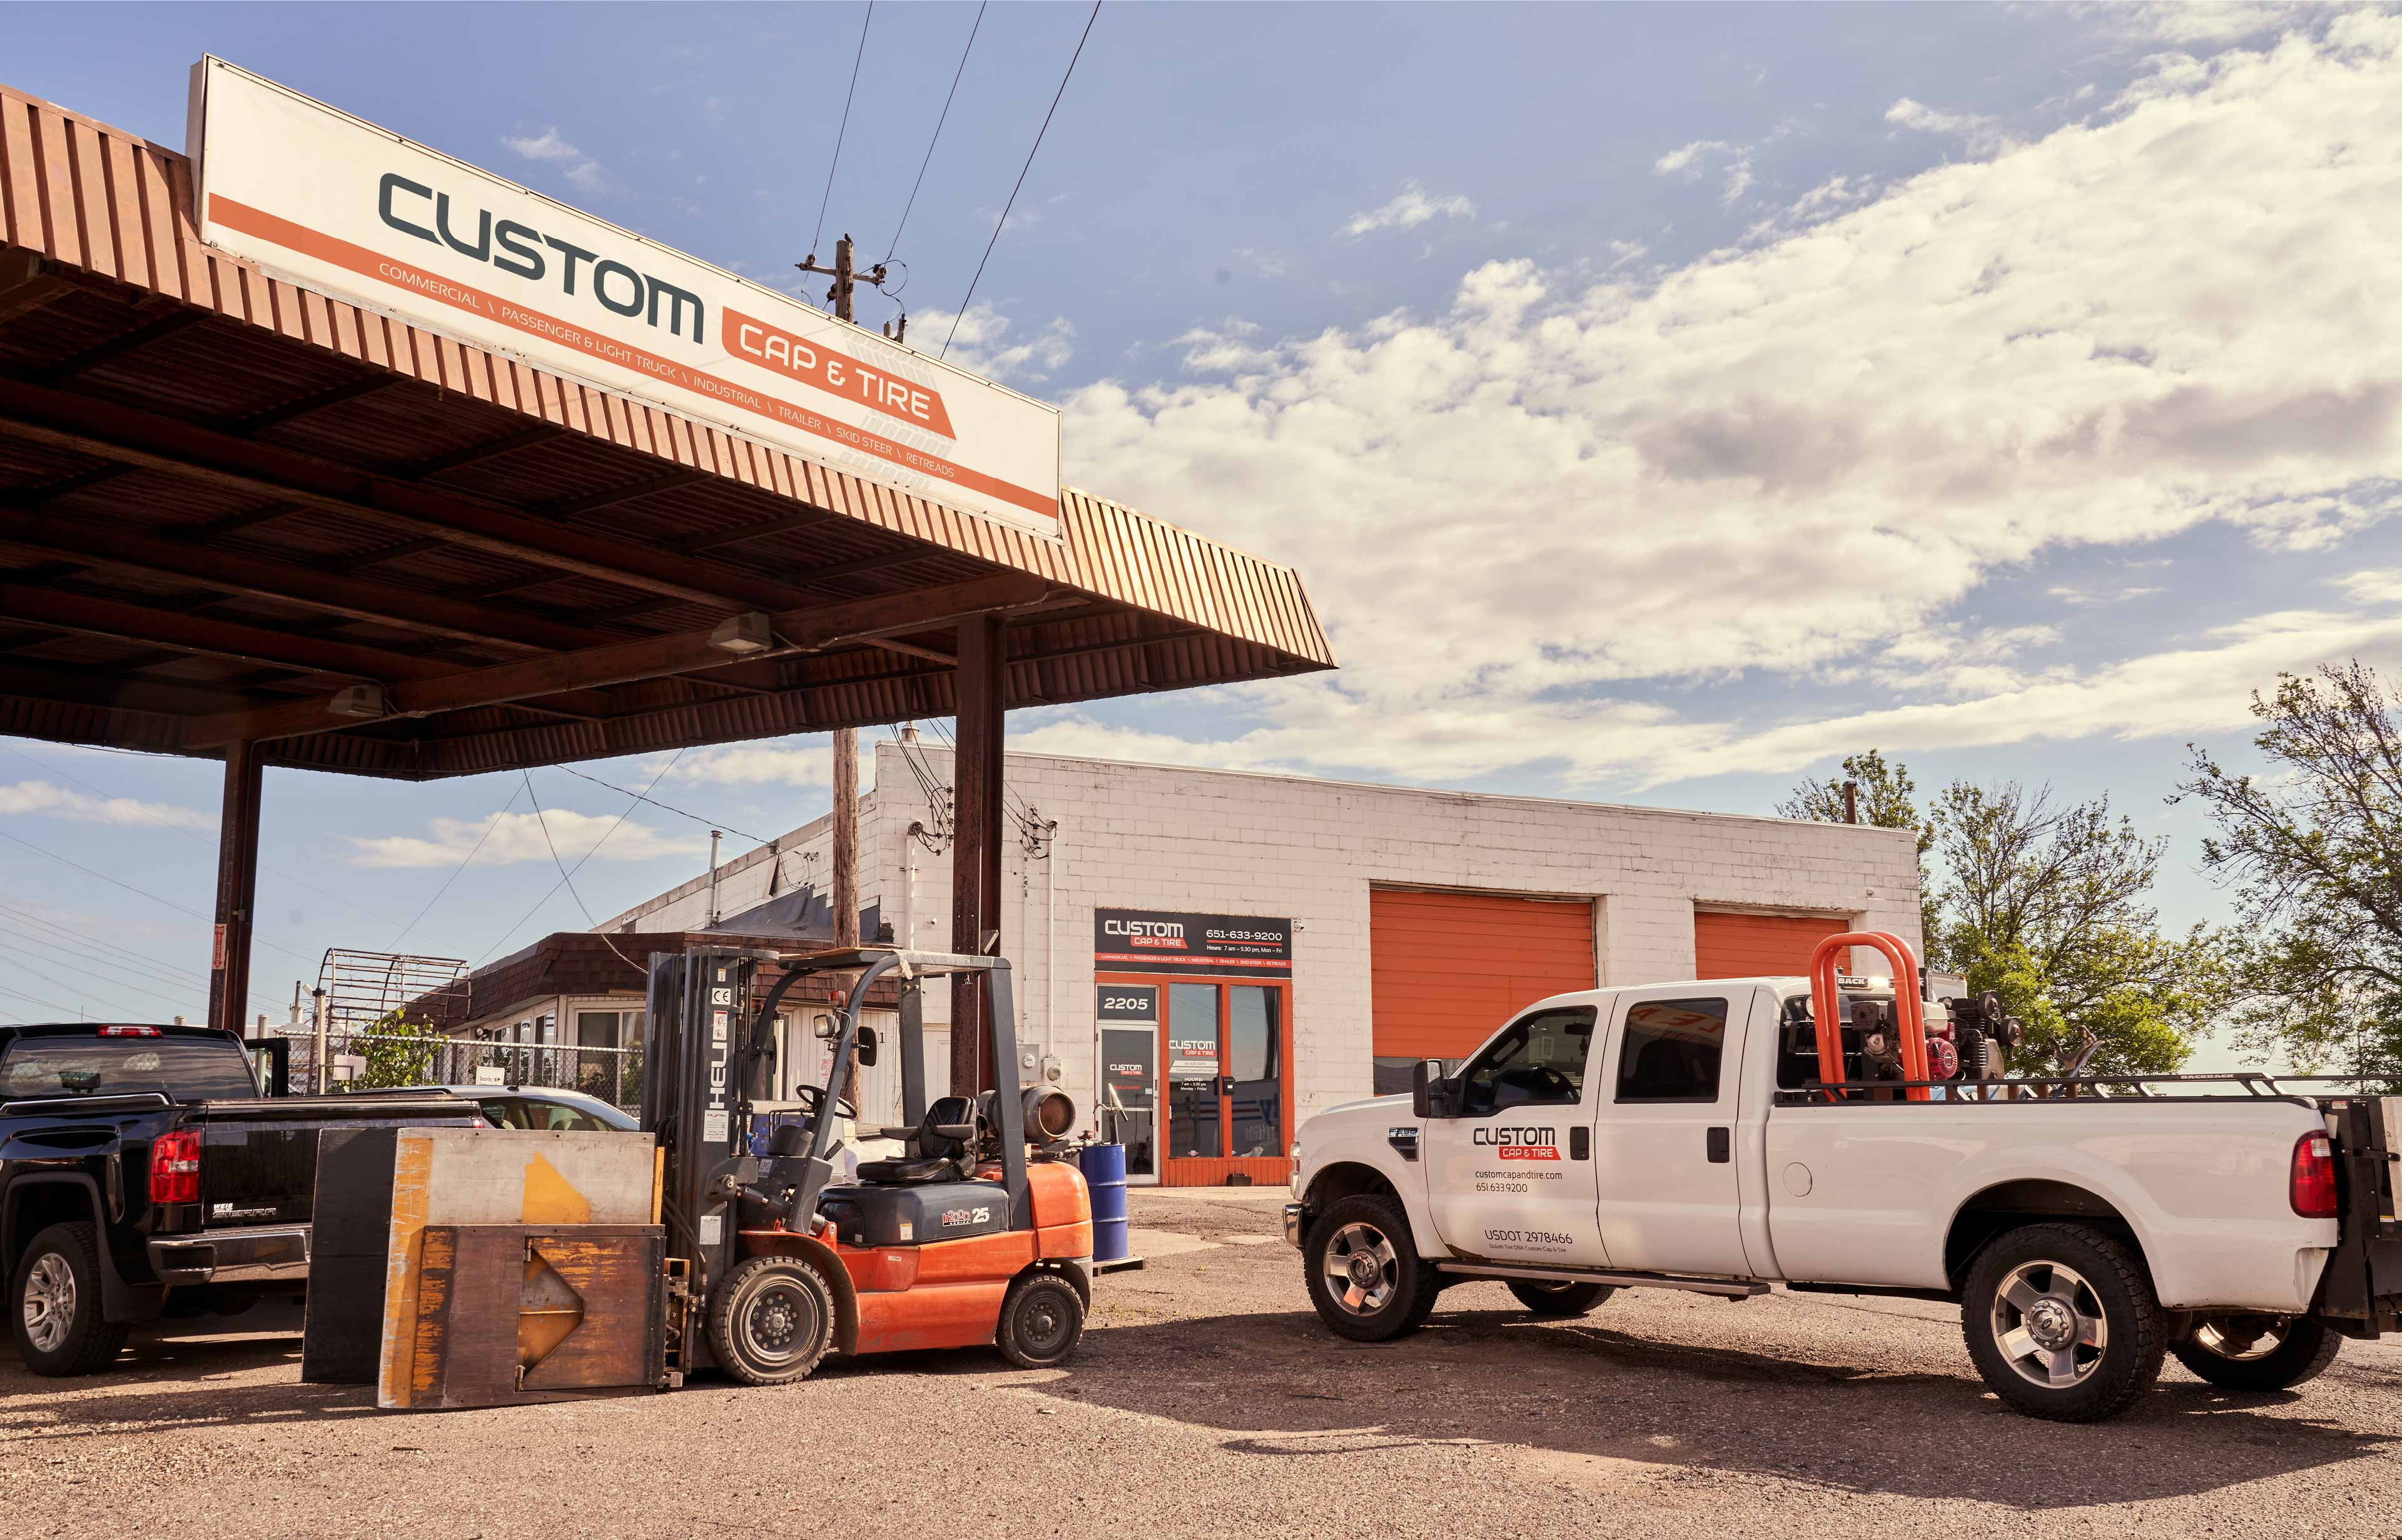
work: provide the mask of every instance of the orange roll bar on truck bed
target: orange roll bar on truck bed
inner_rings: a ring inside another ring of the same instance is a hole
[[[1896,1000],[1895,1016],[1906,1080],[1924,1082],[1929,1079],[1918,969],[1907,943],[1889,932],[1854,932],[1830,936],[1819,942],[1811,958],[1812,1004],[1821,1084],[1834,1084],[1845,1079],[1840,1033],[1839,958],[1853,946],[1874,946],[1892,963]],[[1904,1093],[1909,1100],[1928,1101],[1930,1093],[1924,1084],[1912,1086]]]

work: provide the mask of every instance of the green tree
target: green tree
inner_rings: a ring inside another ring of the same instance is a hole
[[[1783,817],[1842,821],[1844,781],[1855,782],[1863,822],[1918,832],[1924,961],[1966,975],[1971,994],[1993,989],[2028,1029],[2018,1067],[2032,1073],[2064,1066],[2092,1032],[2097,1044],[2086,1068],[2093,1074],[2173,1072],[2226,997],[2227,979],[2222,941],[2199,926],[2183,937],[2163,935],[2147,897],[2157,876],[2164,842],[2144,840],[2123,816],[2113,819],[2107,800],[2057,806],[2049,789],[1953,783],[1922,812],[1906,765],[1871,750],[1845,758],[1841,781],[1804,778],[1775,810]]]
[[[2125,816],[2112,817],[2107,796],[2066,806],[2055,804],[2048,786],[2031,791],[2012,781],[1988,789],[1955,781],[1936,800],[1936,855],[1945,876],[1939,893],[1940,956],[1967,977],[1970,992],[1994,989],[2028,1029],[2020,1066],[2063,1067],[2078,1054],[2089,1031],[2097,1042],[2086,1069],[2092,1074],[2168,1073],[2181,1066],[2226,997],[2222,941],[2200,925],[2180,938],[2162,934],[2148,901],[2166,842],[2143,838]]]
[[[408,1022],[400,1012],[394,1011],[366,1027],[360,1037],[360,1051],[366,1062],[363,1073],[350,1086],[359,1090],[387,1089],[429,1083],[433,1079],[435,1051],[443,1039],[430,1022]]]
[[[1846,822],[1845,783],[1855,784],[1860,821],[1876,828],[1913,831],[1917,835],[1918,887],[1922,915],[1922,932],[1931,963],[1940,931],[1937,901],[1926,860],[1937,836],[1932,821],[1922,817],[1914,801],[1915,786],[1904,764],[1887,762],[1881,751],[1873,749],[1843,758],[1840,780],[1825,781],[1806,777],[1797,784],[1791,796],[1774,805],[1778,817],[1800,820]]]
[[[2252,741],[2267,763],[2261,777],[2231,774],[2199,746],[2188,745],[2188,773],[2177,798],[2197,801],[2216,827],[2202,849],[2203,867],[2233,890],[2241,943],[2232,956],[2238,996],[2229,1015],[2239,1047],[2312,1066],[2333,1060],[2356,1070],[2402,1062],[2402,730],[2395,718],[2402,697],[2355,658],[2306,677],[2282,673],[2273,696],[2254,693],[2250,710],[2262,726]]]

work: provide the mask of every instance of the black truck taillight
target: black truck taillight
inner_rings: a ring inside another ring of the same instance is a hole
[[[191,1203],[200,1202],[201,1138],[196,1131],[174,1131],[160,1135],[152,1146],[149,1174],[150,1201],[155,1204]]]

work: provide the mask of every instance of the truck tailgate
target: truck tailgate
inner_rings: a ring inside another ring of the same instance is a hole
[[[475,1105],[451,1098],[360,1094],[200,1103],[185,1121],[202,1134],[200,1181],[202,1223],[209,1227],[307,1221],[311,1217],[318,1134],[325,1127],[384,1127],[470,1122],[478,1116]]]

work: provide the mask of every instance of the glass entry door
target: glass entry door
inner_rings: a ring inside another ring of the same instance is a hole
[[[1160,1028],[1165,1083],[1163,1175],[1167,1183],[1219,1185],[1239,1173],[1261,1184],[1286,1179],[1290,1120],[1287,1066],[1290,1057],[1289,983],[1180,979],[1161,982],[1165,1008]]]

